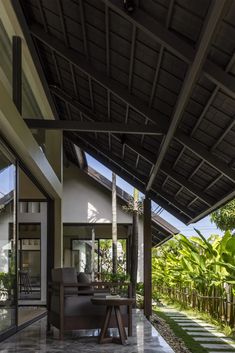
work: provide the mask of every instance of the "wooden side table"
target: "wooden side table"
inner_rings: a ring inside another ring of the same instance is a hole
[[[92,297],[91,302],[96,305],[105,305],[106,307],[106,313],[104,322],[99,338],[99,343],[109,343],[111,342],[124,344],[127,339],[125,329],[123,324],[120,306],[125,305],[129,307],[129,315],[131,315],[131,308],[134,301],[133,299],[129,298],[116,298],[112,299],[100,298],[93,298]],[[114,309],[115,316],[119,333],[119,337],[107,337],[107,330],[108,328],[113,308]]]

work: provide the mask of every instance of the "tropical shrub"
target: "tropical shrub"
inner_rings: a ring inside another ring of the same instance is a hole
[[[208,240],[197,230],[198,237],[187,238],[183,235],[178,235],[161,247],[153,249],[152,274],[154,292],[159,291],[163,294],[173,299],[178,301],[185,306],[189,305],[197,308],[202,311],[206,311],[214,317],[223,321],[233,321],[233,298],[235,294],[235,239],[229,231],[226,231],[223,237],[212,235]],[[226,302],[232,302],[229,307]]]
[[[218,228],[224,231],[229,230],[235,230],[235,199],[234,199],[219,209],[213,212],[210,217],[212,222],[215,223]]]

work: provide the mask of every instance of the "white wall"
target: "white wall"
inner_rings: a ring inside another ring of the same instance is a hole
[[[62,209],[62,217],[63,223],[112,223],[111,196],[111,192],[105,190],[105,188],[101,186],[96,182],[92,180],[75,166],[70,165],[68,168],[64,168],[63,202]],[[132,223],[132,217],[123,211],[119,205],[117,211],[117,223]]]
[[[103,186],[98,184],[98,182],[94,181],[83,172],[73,165],[71,165],[67,168],[64,168],[63,202],[62,211],[62,215],[63,223],[112,223],[111,202],[111,192],[107,190]],[[140,218],[139,227],[139,234],[138,267],[138,276],[137,280],[143,282],[143,222]],[[117,223],[132,224],[132,216],[123,211],[120,204],[117,209]]]

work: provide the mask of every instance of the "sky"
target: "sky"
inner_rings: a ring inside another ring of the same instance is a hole
[[[14,189],[15,185],[15,166],[13,165],[9,165],[11,166],[6,166],[5,169],[1,170],[0,173],[0,198],[7,194]]]
[[[194,228],[198,229],[204,236],[208,238],[212,234],[217,234],[222,235],[223,233],[214,225],[216,224],[211,223],[209,215],[206,217],[194,224],[187,226],[175,217],[168,212],[163,210],[160,216],[179,230],[180,232],[186,236],[192,236],[197,235]],[[89,165],[107,178],[107,179],[111,180],[112,176],[112,171],[107,168],[88,154],[86,154],[88,165]],[[117,185],[130,194],[133,195],[133,186],[132,186],[117,175]],[[153,202],[152,207],[153,210],[158,206]]]

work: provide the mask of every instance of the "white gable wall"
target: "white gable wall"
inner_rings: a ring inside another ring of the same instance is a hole
[[[62,215],[63,223],[112,223],[111,192],[107,190],[97,182],[93,180],[75,166],[71,164],[68,168],[64,168]],[[138,281],[143,281],[143,223],[140,219],[139,230],[139,243],[138,266]],[[132,224],[132,216],[123,211],[120,205],[117,206],[117,223]]]
[[[64,168],[63,204],[62,208],[63,222],[66,223],[112,223],[111,193],[94,181],[83,172],[78,169],[78,167],[70,165],[68,168]],[[123,223],[130,224],[132,223],[132,219],[131,215],[124,212],[118,204],[117,211],[117,223]]]

